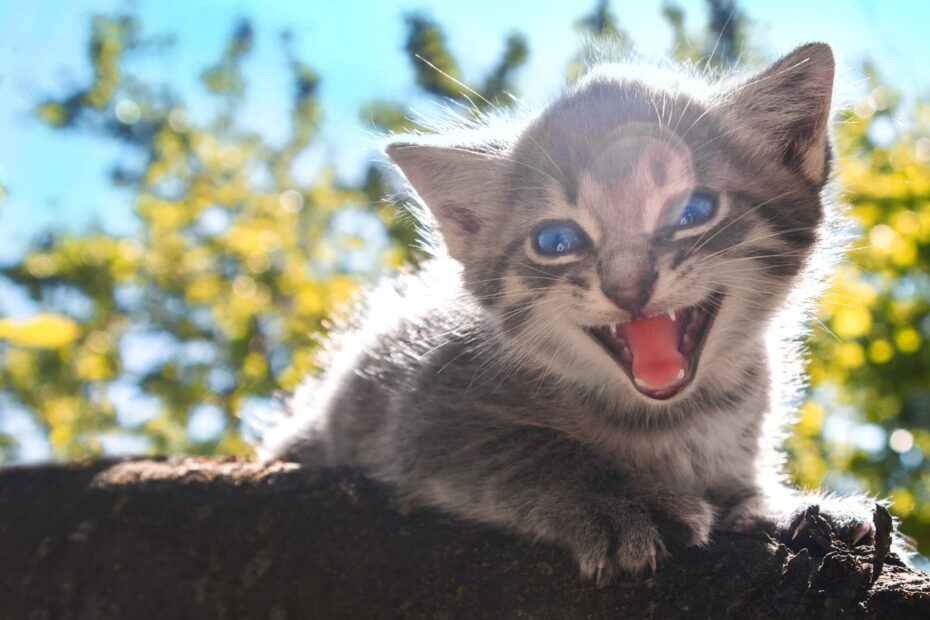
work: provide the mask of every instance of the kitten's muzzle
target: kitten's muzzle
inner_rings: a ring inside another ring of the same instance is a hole
[[[589,329],[589,333],[605,348],[627,375],[636,390],[653,400],[667,400],[681,393],[692,381],[696,374],[701,354],[709,332],[724,296],[723,292],[716,292],[697,305],[670,311],[662,315]]]

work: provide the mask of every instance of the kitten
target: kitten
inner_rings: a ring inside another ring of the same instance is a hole
[[[346,326],[330,338],[322,378],[305,381],[288,405],[292,416],[265,438],[265,453],[298,461],[359,466],[413,499],[470,519],[504,526],[564,546],[575,555],[583,573],[607,584],[618,572],[641,572],[673,548],[708,544],[712,528],[767,527],[788,538],[804,529],[803,510],[814,503],[851,545],[871,539],[871,504],[866,498],[830,499],[793,492],[780,482],[779,431],[799,388],[797,356],[789,342],[798,332],[804,287],[814,280],[836,210],[827,196],[833,158],[828,130],[834,62],[829,46],[815,43],[798,49],[751,79],[716,79],[616,65],[597,68],[541,113],[502,130],[478,127],[440,135],[407,136],[386,149],[435,220],[447,249],[416,273],[404,275],[374,291]]]

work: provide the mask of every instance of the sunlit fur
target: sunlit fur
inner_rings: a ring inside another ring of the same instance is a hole
[[[360,466],[412,498],[468,518],[499,524],[564,546],[575,554],[583,572],[604,582],[620,571],[637,571],[650,566],[671,547],[707,544],[714,526],[789,528],[798,510],[817,500],[781,486],[777,445],[798,394],[801,374],[797,349],[805,312],[833,247],[831,236],[837,217],[830,190],[831,149],[827,132],[834,61],[828,46],[817,44],[800,48],[759,75],[706,78],[694,73],[619,65],[600,66],[541,112],[503,122],[477,123],[436,135],[400,136],[386,149],[420,200],[424,226],[442,235],[433,260],[371,292],[332,335],[321,361],[323,376],[305,381],[288,405],[292,417],[266,435],[265,453],[301,461]],[[692,382],[668,400],[657,400],[640,393],[618,363],[587,330],[630,320],[632,311],[612,292],[628,290],[648,276],[648,294],[637,316],[711,303],[719,304]],[[572,220],[591,240],[587,251],[550,257],[534,250],[531,232],[544,220]],[[703,187],[715,192],[719,205],[710,220],[686,229],[665,226],[679,196]],[[823,505],[839,529],[854,539],[870,531],[870,503],[854,498]]]

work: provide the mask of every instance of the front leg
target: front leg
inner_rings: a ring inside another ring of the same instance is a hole
[[[595,578],[599,586],[610,582],[619,572],[636,573],[655,568],[657,561],[671,547],[706,544],[715,517],[711,505],[702,499],[674,493],[633,477],[580,443],[554,430],[536,427],[510,427],[490,432],[484,427],[459,435],[454,450],[437,444],[432,433],[418,433],[423,444],[403,454],[417,456],[389,478],[406,492],[458,515],[502,525],[567,548],[574,554],[584,575]]]
[[[871,544],[875,533],[873,512],[875,501],[865,496],[840,497],[823,493],[806,493],[778,485],[765,491],[759,490],[736,505],[729,513],[723,524],[725,528],[740,531],[764,530],[781,542],[796,550],[818,546],[828,551],[820,533],[811,531],[812,521],[817,514],[825,520],[836,538],[850,548],[864,544]]]

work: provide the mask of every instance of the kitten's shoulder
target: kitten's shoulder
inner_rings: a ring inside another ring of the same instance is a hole
[[[430,352],[475,324],[480,313],[462,284],[461,267],[454,260],[441,256],[424,261],[419,268],[408,267],[390,277],[383,278],[370,288],[362,290],[333,316],[326,336],[319,341],[313,363],[320,371],[306,377],[282,404],[282,412],[261,433],[260,453],[272,457],[286,455],[299,461],[310,462],[321,460],[301,453],[313,448],[335,408],[345,408],[346,400],[373,400],[349,409],[383,410],[394,392],[412,386],[422,360]],[[344,418],[353,418],[359,411],[343,411]]]

